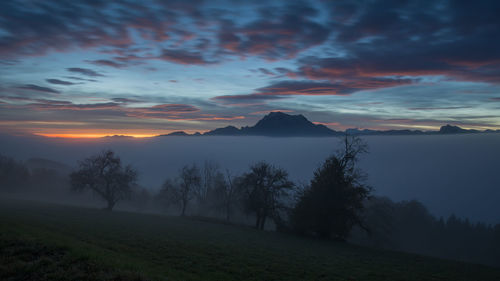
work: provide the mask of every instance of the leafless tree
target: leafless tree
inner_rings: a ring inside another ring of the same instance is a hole
[[[255,227],[258,229],[264,229],[265,223],[268,217],[274,218],[278,215],[280,210],[285,206],[284,199],[289,196],[291,191],[295,185],[288,179],[288,175],[286,171],[275,167],[265,162],[261,162],[254,165],[250,168],[250,171],[242,176],[241,185],[244,190],[244,207],[247,212],[255,214],[256,218],[256,222]]]
[[[207,207],[211,198],[209,198],[213,192],[215,188],[216,183],[219,172],[219,166],[216,162],[210,161],[205,161],[202,172],[203,175],[201,179],[201,184],[195,186],[193,191],[200,210]]]
[[[80,191],[87,190],[91,190],[104,199],[107,203],[106,210],[111,211],[118,201],[126,198],[130,195],[132,187],[136,182],[137,178],[137,172],[129,165],[123,167],[120,159],[112,150],[106,150],[98,154],[85,159],[79,162],[79,169],[70,174],[71,184],[74,189]]]
[[[225,215],[226,221],[230,221],[230,217],[236,204],[237,204],[240,198],[240,193],[238,187],[238,183],[234,181],[239,181],[239,179],[231,175],[230,171],[226,169],[226,175],[219,172],[216,177],[215,184],[215,191],[218,209],[222,211]]]
[[[179,180],[179,184],[178,197],[180,201],[182,210],[181,215],[184,216],[187,207],[190,201],[193,199],[195,190],[197,190],[201,184],[201,178],[199,168],[194,164],[190,166],[187,165],[182,168],[180,172]]]

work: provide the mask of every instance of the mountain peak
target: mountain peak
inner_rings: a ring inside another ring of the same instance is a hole
[[[469,131],[469,130],[464,129],[458,126],[454,126],[449,124],[446,125],[441,127],[439,131],[439,133],[444,134],[450,134],[465,133]]]
[[[282,112],[276,111],[278,112],[271,112],[266,115],[253,126],[249,127],[245,127],[238,129],[232,126],[216,129],[205,134],[207,135],[248,135],[271,136],[331,136],[336,134],[336,132],[322,125],[315,125],[302,115],[292,115]]]

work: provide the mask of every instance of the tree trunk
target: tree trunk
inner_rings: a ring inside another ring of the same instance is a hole
[[[259,229],[260,225],[261,218],[259,214],[257,214],[256,217],[256,221],[255,228],[258,229]]]
[[[115,204],[115,202],[111,200],[108,200],[107,203],[107,208],[106,206],[105,210],[109,211],[113,211],[112,210]]]
[[[266,220],[266,216],[263,216],[261,220],[261,222],[260,229],[263,230],[265,225]]]
[[[226,221],[228,221],[229,223],[230,219],[230,208],[228,205],[226,208]]]
[[[185,216],[186,205],[188,205],[184,202],[182,206],[182,211],[181,216]]]

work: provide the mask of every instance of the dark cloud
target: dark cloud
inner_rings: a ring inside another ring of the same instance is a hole
[[[331,27],[336,30],[335,45],[345,50],[346,54],[341,56],[301,59],[299,75],[313,79],[356,79],[364,77],[442,75],[455,80],[500,83],[500,39],[497,35],[500,25],[500,19],[497,15],[500,8],[500,3],[487,1],[381,1],[359,2],[332,1],[326,3],[331,13]]]
[[[59,51],[65,51],[76,47],[85,48],[107,46],[123,49],[132,48],[134,41],[128,29],[134,28],[142,38],[159,42],[165,41],[177,32],[171,27],[177,23],[179,16],[184,16],[201,19],[202,17],[198,11],[199,3],[193,1],[188,4],[175,4],[179,1],[168,1],[168,5],[154,1],[135,2],[131,1],[116,1],[112,3],[105,1],[72,1],[56,2],[34,1],[27,3],[21,0],[0,1],[0,23],[5,34],[0,40],[0,56],[40,55],[52,50]]]
[[[416,107],[408,108],[408,110],[426,111],[439,110],[450,110],[461,109],[472,108],[472,106],[451,106],[447,107]]]
[[[93,70],[84,68],[67,68],[68,71],[81,74],[86,76],[95,77],[100,77],[105,76]]]
[[[111,100],[118,103],[136,103],[141,102],[141,100],[128,98],[112,98]]]
[[[98,82],[98,80],[92,79],[83,78],[79,77],[71,76],[66,76],[65,78],[74,80],[79,81],[97,82]]]
[[[159,59],[180,64],[193,65],[203,65],[210,64],[216,62],[212,61],[206,60],[200,52],[192,52],[184,50],[164,49]]]
[[[46,79],[47,82],[52,84],[61,85],[72,85],[77,84],[72,82],[56,79]]]
[[[110,102],[106,103],[101,103],[81,104],[77,104],[70,102],[63,102],[39,101],[41,102],[29,104],[30,107],[37,110],[67,110],[71,111],[88,110],[109,110],[118,109],[119,103]]]
[[[259,68],[258,71],[259,71],[263,74],[269,76],[275,76],[276,74],[269,70],[265,68]]]
[[[264,95],[257,93],[253,94],[233,95],[226,95],[214,97],[213,100],[218,101],[220,101],[226,103],[231,103],[235,102],[240,103],[250,103],[252,104],[256,102],[260,102],[268,100],[273,100],[282,99],[283,97],[271,95]]]
[[[93,103],[76,103],[68,101],[53,100],[9,97],[6,99],[16,100],[20,100],[24,102],[28,102],[27,104],[17,105],[12,108],[21,109],[31,109],[37,111],[69,111],[73,112],[88,111],[96,112],[98,111],[105,116],[117,115],[142,118],[151,119],[149,118],[158,119],[171,119],[175,120],[179,119],[188,118],[194,119],[208,117],[202,114],[199,114],[195,116],[183,117],[181,115],[197,113],[201,110],[193,105],[183,104],[161,104],[148,107],[130,107],[125,105],[132,103],[138,102],[138,100],[123,98],[113,98],[113,102]]]
[[[275,60],[283,58],[293,58],[299,53],[311,47],[324,43],[332,31],[322,24],[318,23],[315,18],[318,14],[317,10],[309,4],[304,3],[298,4],[297,3],[280,8],[274,8],[273,11],[261,9],[259,19],[239,27],[233,22],[225,20],[221,22],[221,28],[218,35],[219,47],[225,50],[240,55],[254,55],[262,57],[269,60]]]
[[[59,94],[60,92],[51,88],[45,87],[40,86],[32,84],[28,84],[20,86],[16,87],[19,89],[34,91],[46,93]]]
[[[263,101],[283,98],[291,96],[311,96],[334,95],[341,96],[348,95],[361,90],[375,89],[389,87],[404,85],[412,83],[412,80],[408,79],[399,79],[379,78],[377,79],[367,79],[352,81],[347,81],[335,83],[325,82],[319,82],[304,80],[300,81],[292,80],[276,82],[268,86],[256,89],[255,93],[243,95],[228,95],[215,97],[214,100],[219,101],[241,100],[249,102],[259,100]]]
[[[314,46],[322,46],[325,51],[319,59],[337,58],[346,60],[345,65],[362,63],[362,67],[374,65],[381,68],[381,73],[426,73],[451,76],[455,79],[498,83],[500,64],[500,38],[497,34],[500,27],[500,2],[480,0],[472,2],[468,1],[427,0],[417,1],[388,1],[384,0],[362,1],[281,1],[248,6],[248,17],[240,18],[234,3],[229,1],[213,7],[201,1],[183,3],[179,1],[155,2],[118,1],[111,3],[104,1],[73,1],[55,2],[33,1],[28,4],[20,0],[0,2],[0,23],[4,34],[0,39],[0,57],[11,59],[24,55],[40,55],[50,51],[65,51],[74,48],[95,48],[100,51],[119,55],[111,59],[94,60],[94,64],[113,67],[124,67],[129,60],[138,62],[153,58],[160,58],[174,63],[203,65],[223,61],[228,54],[244,57],[255,56],[269,60],[290,59]],[[143,40],[154,41],[156,48],[138,48],[132,30]],[[293,72],[281,73],[292,78]]]
[[[117,68],[122,68],[127,66],[127,65],[123,63],[119,63],[111,60],[107,60],[101,59],[102,60],[87,61],[93,64],[103,66],[107,66]]]

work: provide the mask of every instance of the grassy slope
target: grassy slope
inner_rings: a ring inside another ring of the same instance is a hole
[[[5,280],[33,279],[40,280],[66,279],[95,280],[111,279],[116,280],[272,280],[500,280],[500,269],[392,252],[374,250],[340,243],[297,238],[293,236],[270,232],[256,231],[250,228],[211,223],[174,217],[120,212],[107,212],[99,210],[21,201],[0,199],[0,279]]]

